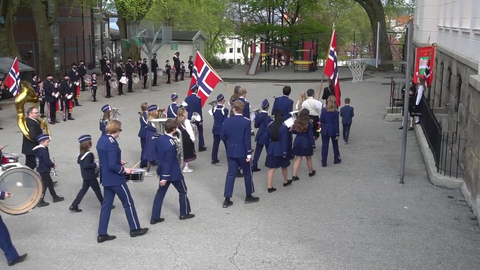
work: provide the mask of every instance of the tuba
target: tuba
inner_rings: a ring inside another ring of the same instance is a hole
[[[20,93],[15,99],[15,106],[17,113],[17,124],[20,130],[26,138],[34,142],[35,138],[30,138],[29,130],[26,124],[26,118],[29,115],[26,115],[24,107],[26,103],[38,103],[39,101],[37,95],[33,89],[30,84],[22,81],[20,83]],[[48,127],[48,122],[47,118],[42,118],[38,121],[40,122],[40,126],[43,132],[51,136],[51,133]]]
[[[198,129],[196,124],[194,123],[200,123],[202,119],[202,117],[197,112],[193,112],[190,122],[191,122],[192,128],[195,134],[198,135]]]
[[[183,162],[183,152],[182,135],[181,131],[177,128],[175,133],[174,133],[176,137],[175,140],[176,147],[177,153],[177,157],[179,161],[181,166],[182,166]],[[164,135],[165,133],[165,124],[168,119],[169,118],[158,118],[156,119],[150,119],[149,121],[153,124],[156,129],[158,135]]]

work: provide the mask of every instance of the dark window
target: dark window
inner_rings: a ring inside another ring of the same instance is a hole
[[[241,59],[237,59],[237,64],[241,64]]]
[[[233,48],[229,48],[229,53],[233,53]]]
[[[438,106],[441,107],[442,107],[442,98],[443,88],[444,72],[444,63],[442,62],[440,66],[440,71],[439,69],[440,75],[440,82],[439,93],[439,97]]]
[[[237,53],[241,53],[241,48],[237,48]]]
[[[458,112],[459,106],[461,99],[462,78],[460,74],[458,74],[457,77],[457,83],[456,87],[457,93],[457,100],[455,108],[455,112]]]

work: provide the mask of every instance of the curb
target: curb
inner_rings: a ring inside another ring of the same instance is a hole
[[[432,151],[429,147],[428,143],[422,129],[420,125],[415,125],[414,129],[418,144],[424,160],[427,170],[430,182],[434,185],[452,189],[459,189],[463,186],[465,181],[445,176],[437,172],[437,170],[435,166],[435,162]]]

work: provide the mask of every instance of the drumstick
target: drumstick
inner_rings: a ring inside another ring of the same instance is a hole
[[[140,163],[142,161],[138,161],[131,169],[135,169]]]

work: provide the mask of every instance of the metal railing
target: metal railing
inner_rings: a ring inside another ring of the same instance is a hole
[[[427,101],[425,97],[423,97],[420,102],[420,108],[419,112],[421,116],[421,124],[423,131],[425,135],[430,148],[432,151],[435,160],[435,164],[438,169],[440,159],[441,139],[442,129],[440,124],[436,118],[432,110],[429,106]]]
[[[394,113],[394,107],[401,107],[403,111],[404,99],[404,95],[402,89],[403,84],[404,86],[404,82],[402,83],[400,79],[400,82],[395,81],[394,78],[391,78],[390,89],[390,103],[389,105],[391,109],[391,113]]]

